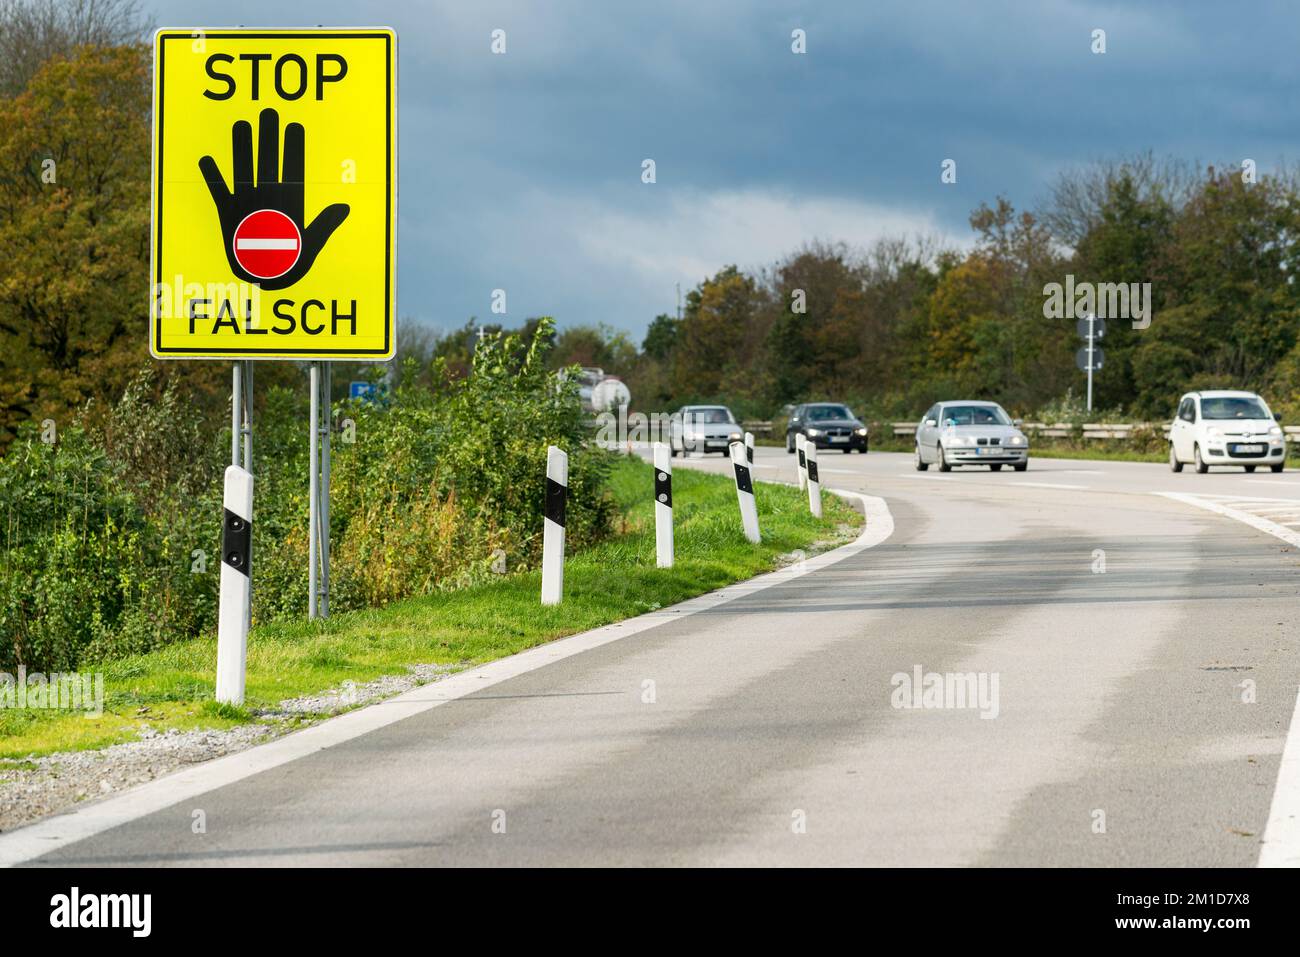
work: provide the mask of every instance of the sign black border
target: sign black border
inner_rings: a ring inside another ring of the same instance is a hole
[[[337,355],[345,359],[366,356],[387,356],[390,352],[395,316],[392,308],[393,246],[393,49],[394,33],[387,31],[362,31],[347,32],[323,31],[288,32],[260,32],[242,31],[204,32],[205,39],[318,39],[326,36],[338,39],[383,39],[385,43],[385,125],[386,129],[385,256],[384,297],[385,329],[383,349],[307,349],[277,348],[258,352],[248,348],[225,349],[213,348],[161,348],[161,317],[157,315],[157,298],[151,289],[150,316],[153,327],[153,351],[156,358],[221,357],[273,359],[294,356],[311,357]],[[157,261],[154,265],[155,290],[162,282],[164,89],[166,40],[180,39],[193,42],[193,30],[171,32],[161,29],[157,35],[157,114],[155,118],[156,142],[153,147],[156,164],[155,198],[153,214],[154,244]]]

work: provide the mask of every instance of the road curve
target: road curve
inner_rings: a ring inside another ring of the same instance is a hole
[[[1300,678],[1296,548],[1230,517],[1158,494],[1174,491],[1300,523],[1300,476],[1172,473],[1157,465],[1035,460],[1027,473],[915,473],[905,455],[821,456],[824,483],[884,498],[896,525],[888,540],[809,574],[608,643],[125,823],[37,858],[37,865],[601,865],[724,864],[1253,866],[1258,860]],[[987,694],[972,707],[919,707],[901,677],[972,674]],[[791,480],[794,459],[778,449],[758,449],[757,478]],[[193,834],[193,811],[204,811],[207,833]],[[689,467],[727,468],[717,457]]]

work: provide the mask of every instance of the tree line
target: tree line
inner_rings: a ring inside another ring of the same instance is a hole
[[[727,266],[689,292],[680,318],[662,313],[651,321],[639,348],[611,329],[572,328],[563,333],[555,358],[598,365],[627,379],[640,409],[670,408],[685,402],[726,401],[744,416],[777,416],[788,403],[840,399],[877,420],[914,417],[939,398],[990,398],[1021,414],[1065,418],[1080,416],[1084,378],[1074,361],[1081,342],[1074,317],[1061,316],[1062,290],[1096,286],[1103,293],[1093,308],[1106,308],[1105,283],[1149,294],[1146,319],[1110,318],[1103,342],[1106,365],[1095,375],[1095,412],[1141,419],[1170,417],[1182,391],[1197,388],[1245,388],[1262,392],[1275,408],[1300,414],[1300,292],[1295,283],[1300,219],[1300,180],[1290,168],[1258,176],[1252,168],[1199,168],[1146,153],[1062,172],[1046,198],[1032,209],[1019,210],[1001,196],[970,215],[972,242],[963,249],[925,238],[893,237],[864,250],[831,241],[813,241],[757,273]]]

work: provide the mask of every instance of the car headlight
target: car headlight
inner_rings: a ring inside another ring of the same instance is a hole
[[[950,435],[947,441],[950,444],[958,446],[963,446],[971,444],[969,438],[958,435]]]
[[[1212,438],[1218,438],[1222,436],[1222,430],[1216,427],[1212,427],[1207,430],[1207,435]]]
[[[1010,437],[1007,444],[1014,446],[1021,446],[1026,444],[1026,440],[1024,436],[1020,434],[1017,434]]]
[[[729,438],[730,441],[739,441],[743,438],[741,434],[732,432],[734,433],[730,433]]]
[[[821,430],[814,428],[808,428],[806,431],[806,435],[809,437],[815,437],[821,434]]]
[[[1277,426],[1272,426],[1269,431],[1269,434],[1273,436],[1280,436],[1284,433],[1281,428]]]
[[[855,430],[856,434],[860,436],[865,436],[868,434],[868,430],[864,427],[863,428],[859,428]]]

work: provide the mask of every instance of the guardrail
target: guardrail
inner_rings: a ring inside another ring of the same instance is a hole
[[[1024,422],[1021,427],[1026,433],[1045,438],[1066,438],[1081,434],[1084,439],[1124,439],[1131,438],[1135,430],[1158,430],[1166,440],[1169,436],[1170,426],[1166,423],[1084,423],[1080,429],[1068,423],[1051,424],[1031,422]],[[914,436],[919,422],[894,422],[889,424],[895,436]],[[1300,426],[1285,426],[1283,430],[1286,440],[1293,443],[1300,442]]]
[[[760,435],[771,436],[773,429],[773,423],[770,421],[744,421],[741,426],[746,430],[752,432],[756,435]]]

